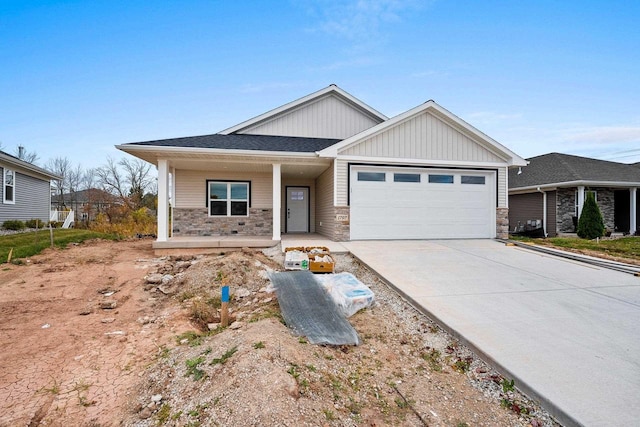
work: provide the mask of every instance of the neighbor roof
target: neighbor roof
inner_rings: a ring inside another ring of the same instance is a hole
[[[509,189],[516,189],[549,185],[559,185],[566,183],[578,184],[601,183],[640,183],[640,168],[632,165],[609,161],[558,153],[550,153],[528,159],[529,165],[521,168],[521,173],[517,170],[510,170],[509,177]]]
[[[332,139],[280,136],[255,135],[243,134],[239,135],[235,134],[228,135],[218,134],[207,135],[169,139],[133,143],[125,144],[120,147],[133,146],[143,146],[166,147],[223,149],[236,150],[249,150],[273,152],[283,152],[314,153],[339,142],[340,140]]]
[[[61,179],[61,177],[49,171],[39,167],[31,163],[22,160],[14,156],[3,151],[0,151],[0,161],[4,161],[12,165],[17,166],[36,174],[40,175],[46,179]]]

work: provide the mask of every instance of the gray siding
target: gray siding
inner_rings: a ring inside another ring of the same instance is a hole
[[[15,204],[3,204],[4,178],[4,165],[0,170],[0,223],[9,220],[20,220],[24,221],[32,219],[39,219],[45,222],[49,222],[50,212],[50,182],[29,176],[22,173],[14,168],[6,167],[15,171]]]
[[[536,192],[537,193],[532,193],[513,195],[509,197],[509,227],[512,232],[518,224],[526,225],[527,221],[537,219],[543,220],[543,197],[542,193]]]
[[[309,104],[305,104],[294,110],[276,116],[265,122],[261,122],[239,132],[245,134],[270,135],[279,135],[305,137],[345,139],[379,123],[375,119],[365,114],[343,99],[334,95],[328,95]]]

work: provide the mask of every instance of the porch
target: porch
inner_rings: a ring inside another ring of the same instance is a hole
[[[349,251],[339,242],[332,241],[326,237],[316,233],[298,233],[281,235],[281,240],[274,240],[267,236],[240,236],[236,235],[226,236],[176,236],[163,241],[154,241],[152,246],[156,255],[196,254],[211,253],[217,253],[246,248],[263,249],[279,245],[282,250],[288,247],[311,246],[325,246],[333,253],[345,253]]]

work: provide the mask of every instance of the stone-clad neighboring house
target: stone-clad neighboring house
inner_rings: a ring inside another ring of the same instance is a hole
[[[550,153],[528,159],[529,165],[509,171],[509,220],[511,229],[530,220],[541,219],[547,235],[552,236],[565,233],[575,233],[576,226],[587,192],[593,192],[604,219],[605,227],[613,232],[628,233],[635,233],[640,223],[640,212],[637,207],[638,201],[637,190],[640,186],[640,166],[558,153]]]
[[[154,248],[170,247],[171,240],[186,242],[185,238],[229,235],[270,237],[273,242],[280,241],[281,233],[317,233],[337,241],[377,239],[476,238],[507,237],[507,169],[527,164],[524,159],[431,100],[390,119],[333,84],[325,88],[224,130],[216,134],[123,144],[116,148],[158,166],[158,237]]]
[[[0,151],[0,184],[2,193],[0,201],[0,224],[8,220],[16,220],[27,221],[33,219],[38,219],[43,223],[47,223],[50,217],[51,195],[51,181],[60,177],[48,171],[2,151]]]

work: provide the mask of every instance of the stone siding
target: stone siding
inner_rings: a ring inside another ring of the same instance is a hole
[[[346,215],[349,219],[346,221],[336,221],[335,223],[333,239],[335,241],[341,242],[342,241],[350,241],[350,206],[337,206],[339,207],[334,207],[335,215]]]
[[[576,193],[577,187],[571,188],[563,188],[557,190],[557,199],[556,203],[557,213],[556,219],[557,231],[561,233],[575,233],[576,231],[573,220],[575,213]],[[614,191],[607,188],[596,187],[594,188],[585,189],[585,199],[587,191],[596,191],[597,195],[597,204],[602,214],[606,229],[614,230],[615,218]]]
[[[496,210],[496,237],[502,239],[507,239],[509,236],[509,216],[508,218],[509,208],[497,207]]]
[[[273,217],[272,209],[263,209],[249,208],[249,216],[245,217],[209,217],[207,208],[173,208],[173,236],[224,236],[231,235],[254,236],[272,236]]]

